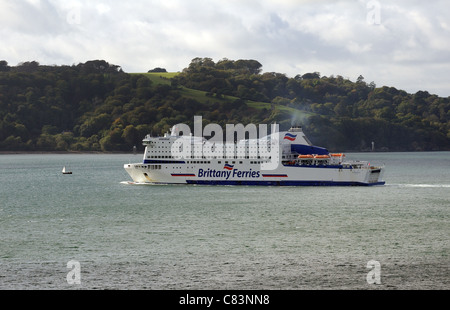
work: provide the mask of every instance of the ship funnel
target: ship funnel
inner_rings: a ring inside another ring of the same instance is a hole
[[[293,125],[289,130],[289,132],[302,132],[302,127],[297,125]]]

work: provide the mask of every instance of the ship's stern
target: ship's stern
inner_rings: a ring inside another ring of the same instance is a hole
[[[384,178],[383,180],[384,172],[384,166],[372,166],[370,167],[369,167],[367,175],[366,180],[367,185],[384,185],[385,183]]]

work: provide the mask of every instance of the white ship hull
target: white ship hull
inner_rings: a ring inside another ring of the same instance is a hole
[[[273,170],[262,170],[264,159],[255,159],[248,156],[241,158],[235,156],[214,158],[190,156],[176,159],[170,156],[170,148],[178,137],[175,135],[156,138],[148,137],[143,141],[146,147],[143,163],[125,164],[124,168],[131,177],[134,183],[175,184],[235,185],[293,186],[360,186],[382,185],[386,183],[382,179],[384,172],[384,167],[375,167],[366,162],[353,161],[347,162],[343,161],[344,154],[330,154],[324,149],[312,146],[298,127],[290,139],[280,141],[283,157]],[[313,151],[318,151],[326,155],[316,156],[304,154]],[[288,135],[291,131],[283,133]]]
[[[316,167],[286,166],[281,167],[275,170],[265,171],[247,167],[243,164],[234,166],[233,170],[223,170],[223,165],[215,164],[211,164],[207,166],[193,167],[189,169],[183,169],[183,164],[173,164],[161,165],[163,169],[153,170],[151,164],[127,164],[123,166],[135,183],[191,184],[224,185],[246,185],[303,186],[331,186],[382,185],[386,182],[382,181],[383,169],[376,167],[371,167],[354,169],[350,168]],[[252,177],[251,172],[256,172]]]

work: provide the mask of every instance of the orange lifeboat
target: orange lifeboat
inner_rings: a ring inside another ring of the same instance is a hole
[[[320,159],[328,159],[331,157],[328,155],[317,155],[313,158]]]
[[[310,159],[314,158],[313,155],[299,155],[298,158],[301,159]]]
[[[342,153],[334,153],[330,155],[333,157],[341,157],[346,156]]]

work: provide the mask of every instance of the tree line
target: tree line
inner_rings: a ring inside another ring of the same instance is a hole
[[[229,95],[248,100],[267,102],[277,106],[282,105],[313,114],[307,119],[303,119],[304,131],[308,133],[316,143],[324,145],[334,149],[363,150],[371,149],[371,143],[375,142],[379,149],[397,151],[450,150],[450,98],[444,98],[430,94],[426,91],[419,91],[414,94],[388,86],[377,87],[374,82],[367,83],[361,75],[357,77],[355,82],[341,76],[323,76],[318,72],[299,74],[292,78],[280,73],[272,72],[261,73],[262,64],[254,60],[234,60],[222,59],[216,63],[209,58],[196,58],[175,80],[186,87],[203,90],[216,97]],[[284,130],[290,125],[288,115],[280,115],[277,120],[284,123]]]
[[[282,130],[289,128],[294,122],[304,126],[304,130],[315,144],[338,150],[368,150],[374,140],[379,150],[402,151],[431,150],[450,150],[450,100],[422,91],[413,94],[391,87],[376,87],[375,83],[366,83],[361,75],[353,82],[340,76],[322,77],[319,72],[307,73],[290,78],[283,74],[272,72],[262,73],[262,65],[256,60],[231,60],[225,59],[215,62],[209,58],[195,58],[184,70],[171,79],[171,83],[155,83],[144,74],[131,74],[123,72],[122,68],[102,60],[95,60],[70,66],[45,66],[33,61],[10,67],[6,61],[0,61],[0,151],[95,151],[99,152],[130,151],[134,146],[141,147],[141,140],[147,134],[159,135],[169,130],[172,125],[179,123],[192,124],[194,115],[202,115],[204,123],[214,122],[223,126],[228,123],[279,123]],[[205,97],[199,98],[185,93],[191,89],[198,90]],[[301,119],[293,119],[291,111],[300,111],[306,116]]]

